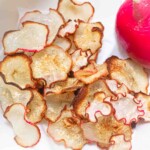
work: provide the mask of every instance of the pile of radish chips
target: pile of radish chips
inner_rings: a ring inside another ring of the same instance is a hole
[[[0,103],[5,117],[13,127],[16,143],[23,147],[31,147],[35,145],[39,142],[41,136],[40,131],[37,125],[45,118],[48,122],[47,134],[57,143],[62,143],[67,147],[74,149],[81,149],[86,144],[96,143],[101,149],[116,150],[131,150],[132,128],[132,122],[138,123],[141,119],[148,123],[150,120],[150,97],[148,94],[148,76],[144,68],[130,59],[122,60],[115,56],[110,57],[102,64],[96,64],[98,54],[102,45],[102,41],[104,28],[101,22],[89,22],[94,14],[94,9],[90,2],[79,3],[74,0],[59,0],[58,6],[56,10],[50,9],[48,14],[44,14],[40,11],[36,11],[27,12],[20,20],[19,30],[15,31],[8,31],[3,38],[3,46],[6,57],[0,63]]]

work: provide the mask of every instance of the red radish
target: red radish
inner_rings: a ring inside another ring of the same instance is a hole
[[[119,10],[117,15],[116,22],[116,28],[118,40],[124,50],[126,50],[130,57],[142,64],[145,67],[150,68],[150,0],[126,0],[122,5]]]

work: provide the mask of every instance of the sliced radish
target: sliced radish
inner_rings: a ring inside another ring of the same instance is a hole
[[[73,54],[77,49],[77,48],[74,42],[74,38],[73,35],[71,35],[67,37],[71,42],[71,46],[69,50],[67,51],[69,54]]]
[[[3,38],[3,45],[5,54],[13,54],[17,52],[18,50],[27,51],[32,51],[30,52],[38,51],[42,50],[46,45],[47,41],[47,39],[49,31],[47,26],[39,23],[31,22],[26,22],[24,23],[23,24],[23,28],[20,30],[16,31],[12,31],[6,32]]]
[[[25,107],[21,104],[14,104],[7,108],[4,115],[8,121],[9,121],[13,128],[15,134],[15,138],[14,138],[17,143],[18,144],[23,147],[31,147],[35,145],[39,142],[41,136],[39,128],[35,125],[31,123],[26,121],[24,117],[25,113]]]

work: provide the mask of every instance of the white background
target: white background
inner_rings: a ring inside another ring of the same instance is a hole
[[[101,21],[103,24],[105,28],[103,43],[103,46],[99,55],[98,62],[98,63],[102,63],[106,58],[112,55],[116,55],[122,58],[126,58],[127,56],[123,51],[119,50],[119,48],[116,41],[115,34],[115,19],[117,11],[123,0],[88,0],[94,5],[95,9],[95,14],[93,18],[93,21]],[[8,30],[12,30],[16,29],[19,16],[18,9],[21,13],[25,10],[31,10],[38,9],[43,11],[47,11],[49,7],[54,8],[56,8],[58,0],[0,0],[0,42],[4,32]],[[2,113],[0,110],[0,150],[25,150],[27,149],[22,148],[16,144],[14,140],[13,141],[14,134],[12,129],[8,122],[3,118]],[[150,150],[150,124],[148,123],[146,124],[142,124],[138,125],[134,131],[133,136],[132,144],[133,148],[131,149],[136,150]],[[65,150],[65,148],[60,144],[55,144],[52,139],[49,138],[46,132],[47,124],[48,123],[44,122],[39,126],[42,134],[40,142],[33,148],[27,150]],[[95,150],[99,149],[94,145],[90,145],[92,146],[86,146],[82,149],[87,150]],[[0,54],[1,58],[3,57],[3,53],[1,49]],[[79,0],[82,1],[84,0]]]

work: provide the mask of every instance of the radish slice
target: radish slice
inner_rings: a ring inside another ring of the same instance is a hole
[[[26,22],[24,23],[23,24],[23,28],[20,30],[16,31],[12,31],[6,32],[3,38],[3,45],[5,54],[13,54],[17,52],[18,50],[27,51],[32,51],[30,52],[38,51],[42,50],[46,45],[47,41],[47,37],[49,32],[48,27],[45,25],[33,22]]]
[[[32,76],[30,65],[31,64],[31,60],[25,55],[21,54],[22,55],[17,55],[9,56],[5,57],[3,61],[0,64],[0,71],[5,77],[6,83],[10,83],[15,85],[23,89],[30,87],[34,88],[35,84],[33,81]]]
[[[74,38],[73,35],[71,35],[66,38],[70,39],[71,43],[71,46],[69,50],[67,51],[70,55],[74,53],[77,49],[77,48],[74,42]]]
[[[82,148],[86,143],[86,141],[83,135],[83,133],[79,125],[80,124],[80,120],[73,116],[73,113],[71,111],[65,110],[65,112],[64,110],[58,120],[54,123],[49,123],[48,130],[47,130],[49,135],[57,142],[64,142],[66,147],[68,147],[74,149],[82,149]]]
[[[58,4],[58,6],[57,10],[62,14],[65,19],[66,22],[70,20],[81,20],[87,22],[90,20],[94,13],[94,9],[90,2],[79,3],[75,0],[60,0]]]
[[[121,84],[124,83],[131,91],[138,92],[143,91],[141,92],[147,93],[147,88],[149,83],[148,80],[148,76],[143,67],[140,65],[136,63],[130,59],[122,60],[116,57],[117,56],[111,56],[106,62],[108,66],[108,68],[110,75],[111,79],[113,79],[117,81],[117,82]]]
[[[60,28],[64,23],[64,20],[60,13],[56,10],[52,9],[49,10],[51,11],[47,14],[43,14],[39,11],[34,11],[28,12],[22,17],[21,22],[22,23],[26,21],[31,21],[36,22],[47,25],[49,29],[49,33],[47,42],[48,46],[49,44],[50,46],[56,37]]]
[[[39,128],[35,125],[26,121],[24,117],[25,113],[25,107],[21,104],[14,104],[7,108],[4,115],[6,118],[11,124],[13,128],[15,134],[15,138],[14,138],[17,143],[18,144],[23,147],[31,147],[35,145],[39,142],[41,136]]]
[[[34,54],[32,57],[32,62],[31,66],[33,74],[33,77],[36,79],[42,79],[46,81],[46,86],[48,87],[53,83],[57,81],[61,81],[66,80],[68,76],[66,75],[68,74],[70,70],[72,65],[72,61],[70,57],[62,48],[55,46],[51,46],[44,49],[44,50]]]
[[[82,127],[85,138],[91,142],[96,142],[100,147],[105,149],[110,147],[109,146],[111,145],[111,140],[110,142],[111,137],[115,135],[122,134],[125,136],[125,140],[131,140],[132,131],[130,126],[126,125],[125,126],[122,122],[118,122],[112,115],[108,116],[101,116],[98,118],[96,123],[90,122],[85,123],[81,124],[81,129]]]

